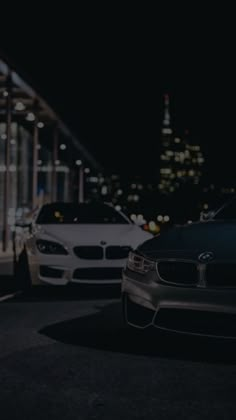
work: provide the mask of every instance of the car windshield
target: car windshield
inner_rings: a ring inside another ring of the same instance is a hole
[[[222,209],[218,211],[214,217],[214,219],[219,220],[236,220],[236,200],[234,197],[234,199],[227,203]]]
[[[50,204],[43,206],[37,218],[36,223],[39,224],[127,224],[130,222],[123,215],[108,205],[90,204],[56,203],[54,204]]]

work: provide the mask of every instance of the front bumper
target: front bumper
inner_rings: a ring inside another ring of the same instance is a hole
[[[122,276],[122,270],[126,261],[125,259],[115,260],[81,260],[76,257],[69,255],[64,256],[64,255],[57,256],[51,255],[42,255],[38,253],[37,255],[29,255],[28,260],[31,277],[33,285],[66,285],[71,283],[90,284],[121,284]]]
[[[126,268],[123,272],[122,290],[124,315],[126,323],[137,328],[145,328],[153,326],[161,329],[192,334],[208,335],[209,336],[236,337],[236,289],[224,289],[218,290],[213,288],[191,287],[176,286],[159,283],[156,271],[153,271],[144,276],[131,271]]]

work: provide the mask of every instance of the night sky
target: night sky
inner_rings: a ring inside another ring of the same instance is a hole
[[[21,21],[14,23],[14,30],[8,38],[2,37],[2,50],[29,81],[49,102],[108,171],[126,174],[133,173],[155,177],[158,173],[158,161],[162,112],[162,97],[165,92],[170,93],[172,122],[177,135],[181,135],[186,128],[190,131],[190,140],[201,145],[207,157],[206,175],[209,180],[235,184],[236,173],[235,160],[235,98],[234,50],[230,42],[232,35],[229,28],[223,31],[217,19],[210,19],[208,14],[201,20],[192,16],[187,19],[178,20],[172,11],[157,15],[151,19],[142,17],[141,9],[138,18],[130,13],[119,16],[110,11],[110,19],[96,17],[96,11],[84,17],[82,13],[73,18],[72,10],[63,16],[64,10],[55,12],[55,20],[50,18],[38,21],[28,20],[26,25]]]

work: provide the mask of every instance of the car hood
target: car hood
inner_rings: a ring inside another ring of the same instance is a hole
[[[36,234],[37,238],[53,239],[69,245],[100,245],[101,241],[113,245],[111,244],[129,245],[133,247],[136,247],[144,241],[150,238],[150,234],[144,231],[136,225],[130,224],[120,224],[116,225],[114,224],[100,225],[96,224],[92,225],[53,225],[37,225],[36,230]]]
[[[179,227],[175,227],[143,243],[138,249],[142,254],[154,259],[165,258],[176,258],[197,259],[202,252],[213,252],[214,256],[214,259],[231,259],[236,260],[236,223],[231,223],[211,221],[212,222],[205,222],[195,223]]]

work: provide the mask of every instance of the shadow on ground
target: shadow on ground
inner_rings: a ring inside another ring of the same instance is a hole
[[[12,303],[17,302],[23,302],[38,301],[42,302],[51,301],[59,301],[82,300],[91,300],[114,299],[119,299],[121,294],[121,285],[100,285],[96,286],[92,285],[75,285],[71,284],[67,286],[38,286],[34,287],[27,291],[22,291],[16,298],[11,301]]]
[[[87,347],[100,350],[153,357],[193,361],[199,361],[209,363],[236,364],[236,340],[218,339],[169,333],[155,329],[145,330],[137,330],[129,328],[123,325],[121,310],[121,304],[118,302],[100,308],[98,303],[96,308],[98,312],[92,315],[70,320],[47,326],[38,332],[50,338],[70,345]]]
[[[2,294],[9,293],[13,293],[17,291],[18,289],[14,277],[10,275],[1,275],[0,273],[0,295]]]

